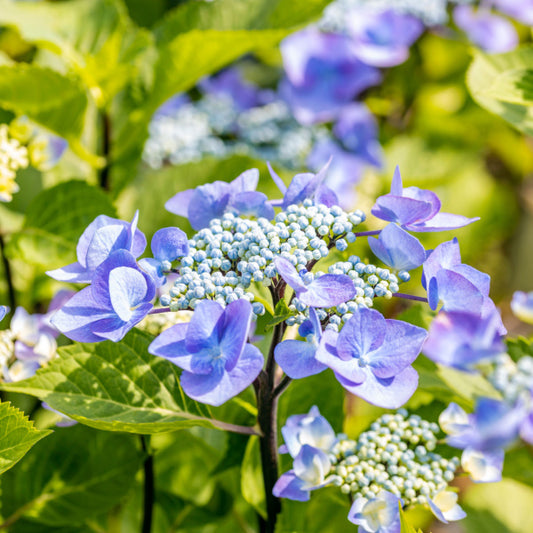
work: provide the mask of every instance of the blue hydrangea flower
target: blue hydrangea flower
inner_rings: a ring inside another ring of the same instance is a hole
[[[290,105],[297,120],[304,124],[328,121],[335,118],[346,105],[352,101],[354,97],[367,88],[379,83],[381,76],[378,70],[360,61],[353,52],[353,43],[350,38],[342,35],[322,32],[315,28],[308,28],[302,31],[292,34],[282,42],[280,48],[282,55],[286,78],[280,85],[281,95]]]
[[[353,523],[359,526],[358,533],[401,533],[401,525],[399,509],[400,500],[397,496],[390,492],[382,490],[374,498],[368,499],[363,497],[359,497],[353,502],[348,515],[348,520]]]
[[[327,454],[321,450],[307,444],[304,444],[295,458],[293,464],[293,469],[281,475],[273,489],[273,494],[277,497],[281,497],[298,501],[308,501],[310,498],[310,491],[323,487],[327,484],[326,477],[331,469],[331,464]]]
[[[241,299],[231,303],[225,308],[216,302],[209,300],[202,300],[196,307],[190,322],[177,324],[162,332],[151,344],[149,348],[150,353],[166,358],[184,370],[181,375],[181,384],[186,394],[195,400],[212,405],[220,405],[238,394],[252,383],[263,367],[263,357],[259,349],[247,342],[249,333],[252,314],[252,306],[247,300]]]
[[[458,5],[453,12],[453,16],[455,24],[466,33],[470,41],[474,44],[487,52],[494,53],[501,53],[510,51],[516,48],[519,42],[519,37],[512,23],[504,18],[482,8],[475,10],[470,6],[466,5]]]
[[[280,256],[274,258],[275,266],[279,274],[283,279],[295,292],[298,299],[304,304],[311,307],[324,308],[334,307],[351,299],[355,296],[356,292],[353,282],[349,276],[342,274],[337,275],[333,274],[326,274],[316,278],[308,284],[305,284],[302,278],[298,273],[290,261]]]
[[[391,186],[391,192],[378,198],[371,211],[374,216],[383,220],[397,223],[405,229],[410,231],[427,232],[446,230],[460,228],[480,219],[478,218],[467,218],[463,216],[446,213],[440,213],[441,202],[435,193],[415,187],[404,188],[401,177],[399,167],[396,167]]]
[[[368,243],[373,253],[385,264],[397,270],[411,270],[416,268],[422,264],[426,258],[426,253],[424,248],[418,239],[412,236],[395,223],[391,223],[384,228],[380,233],[378,238],[369,238]]]
[[[138,213],[137,211],[131,223],[116,219],[103,215],[98,216],[85,230],[79,239],[76,250],[78,261],[64,267],[46,273],[51,277],[59,281],[83,283],[90,283],[98,266],[102,264],[112,253],[118,250],[125,250],[129,252],[136,258],[142,254],[146,247],[146,239],[143,233],[137,229]]]
[[[326,419],[321,415],[317,406],[313,406],[310,410],[308,414],[290,416],[281,430],[285,444],[280,446],[279,453],[288,453],[295,459],[305,444],[321,450],[327,454],[336,443],[337,439],[334,430]]]
[[[172,213],[188,218],[191,225],[196,231],[209,226],[210,221],[215,218],[219,218],[226,212],[231,210],[239,214],[252,214],[258,217],[264,217],[270,220],[274,217],[274,211],[265,194],[256,191],[260,172],[256,169],[251,169],[244,172],[231,182],[217,181],[178,193],[166,202],[165,208]]]
[[[491,0],[491,3],[500,11],[528,26],[533,26],[533,0]]]
[[[424,29],[422,22],[414,17],[391,10],[379,11],[357,9],[357,12],[350,13],[348,24],[348,31],[354,42],[354,54],[366,64],[378,67],[391,67],[402,63],[409,57],[409,47],[422,33]]]
[[[473,414],[468,415],[468,426],[461,430],[451,434],[447,439],[448,444],[461,449],[470,448],[483,452],[491,452],[503,449],[518,438],[521,425],[527,416],[527,412],[522,402],[511,405],[495,399],[487,398],[480,398],[477,403]]]
[[[377,311],[363,307],[358,309],[343,327],[339,334],[330,330],[325,331],[316,355],[317,360],[331,368],[339,382],[350,392],[361,397],[370,403],[387,408],[398,408],[408,400],[416,389],[418,382],[418,375],[410,365],[417,358],[427,334],[425,330],[402,321],[386,319]]]
[[[433,513],[441,522],[445,523],[462,519],[467,515],[457,502],[458,498],[458,494],[448,490],[443,490],[438,493],[432,498],[428,498],[428,503],[430,508]]]
[[[139,266],[148,273],[150,274],[157,287],[162,286],[166,281],[165,272],[169,270],[173,261],[188,254],[188,239],[186,234],[180,228],[173,227],[159,229],[154,235],[151,242],[151,249],[153,254],[153,258],[147,258],[139,260]]]
[[[464,471],[468,473],[470,478],[477,483],[482,483],[497,482],[501,480],[505,451],[500,449],[490,452],[484,452],[471,448],[466,448],[463,452],[461,458],[461,464]]]
[[[315,356],[322,334],[322,330],[320,322],[314,308],[309,308],[309,319],[304,321],[299,328],[299,335],[307,339],[306,341],[294,340],[286,340],[278,344],[275,349],[275,360],[287,375],[293,379],[298,379],[310,376],[321,372],[328,367],[316,360]]]
[[[435,248],[423,265],[422,285],[427,290],[429,306],[435,311],[439,301],[443,301],[443,309],[450,311],[481,312],[489,293],[490,285],[490,276],[475,269],[468,265],[461,263],[460,251],[458,242],[456,238],[452,240],[441,244]]]
[[[457,434],[467,429],[468,429],[469,421],[468,415],[459,405],[454,402],[450,402],[448,406],[439,416],[439,425],[444,432],[450,435]]]
[[[527,293],[520,291],[516,291],[513,295],[511,303],[511,308],[516,317],[517,317],[524,322],[528,323],[533,324],[533,291]]]
[[[473,365],[481,361],[490,360],[505,352],[505,348],[500,331],[501,319],[498,312],[494,312],[485,318],[472,313],[460,312],[440,312],[431,324],[423,350],[425,355],[436,362],[462,370],[472,370]]]
[[[0,305],[0,321],[4,318],[9,311],[9,307],[8,307],[4,305]]]
[[[139,268],[132,253],[126,250],[117,250],[109,255],[95,270],[91,285],[83,289],[71,298],[53,315],[51,322],[58,330],[71,339],[80,342],[99,342],[107,339],[116,342],[122,339],[129,330],[146,316],[153,307],[152,302],[155,296],[155,286],[150,276]]]
[[[292,179],[288,187],[286,187],[281,179],[268,163],[268,167],[272,178],[284,196],[283,200],[277,200],[271,201],[271,205],[276,206],[281,206],[282,210],[286,210],[290,205],[303,203],[307,199],[312,199],[315,204],[323,204],[329,207],[338,204],[338,199],[334,191],[324,184],[325,179],[329,168],[330,161],[329,159],[317,174],[307,173],[296,174]]]

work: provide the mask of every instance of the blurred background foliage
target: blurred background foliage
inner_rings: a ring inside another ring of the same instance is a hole
[[[264,84],[282,67],[278,44],[284,37],[316,20],[329,0],[218,0],[210,3],[193,0],[69,0],[58,2],[15,2],[0,0],[0,123],[21,115],[69,141],[69,147],[57,165],[47,171],[29,167],[16,175],[20,190],[9,204],[0,203],[0,229],[3,251],[11,266],[17,303],[32,311],[43,311],[60,285],[44,274],[75,259],[75,245],[84,228],[100,213],[128,220],[140,209],[140,227],[148,238],[162,226],[179,225],[192,231],[185,221],[164,210],[164,203],[177,192],[217,179],[230,181],[244,170],[256,166],[262,174],[258,190],[277,196],[264,162],[242,155],[153,169],[140,160],[151,117],[158,107],[176,93],[192,90],[200,79],[245,56],[252,66],[247,75]],[[460,242],[463,261],[492,275],[492,298],[501,306],[506,325],[512,333],[532,333],[513,320],[507,305],[514,290],[533,290],[533,189],[532,92],[516,91],[516,80],[497,77],[502,71],[533,68],[533,52],[527,48],[493,59],[448,36],[427,31],[412,48],[407,62],[385,71],[383,83],[366,91],[362,99],[379,120],[379,140],[385,151],[383,171],[368,170],[357,188],[357,206],[368,212],[377,196],[388,191],[394,167],[399,164],[405,184],[434,190],[442,200],[443,211],[481,217],[481,221],[451,233],[420,235],[426,249],[457,236]],[[22,510],[10,533],[130,532],[138,530],[142,491],[138,467],[144,454],[134,437],[79,427],[59,430],[35,446],[19,465],[2,476],[0,516],[4,519]],[[201,427],[152,437],[150,445],[156,453],[157,484],[154,532],[254,532],[257,512],[263,512],[264,494],[253,440]],[[533,502],[533,462],[527,449],[511,451],[508,474],[520,480],[466,489],[467,520],[450,528],[434,525],[426,514],[412,515],[413,521],[434,531],[529,533],[531,526],[528,513]],[[355,436],[383,411],[346,396],[330,375],[293,383],[280,402],[280,426],[290,414],[306,412],[315,403],[336,430]],[[422,385],[407,407],[432,419],[451,400],[470,408],[476,395],[493,393],[485,382],[441,368],[421,357],[417,363]],[[334,532],[350,530],[346,517],[349,505],[336,491],[318,491],[309,504],[285,502],[279,531]],[[406,312],[413,323],[427,324],[431,316],[425,309],[389,302],[386,309],[389,316]],[[251,407],[233,400],[220,409],[226,417],[247,424]],[[0,302],[9,302],[4,261],[0,266]],[[46,427],[50,414],[38,412],[37,423]],[[405,292],[421,291],[415,275]],[[530,31],[520,28],[523,43],[531,41]],[[279,169],[286,181],[294,172]],[[64,456],[65,441],[74,456]],[[366,229],[378,227],[370,216]],[[24,400],[11,395],[12,400],[24,406]],[[86,464],[81,472],[71,465]]]

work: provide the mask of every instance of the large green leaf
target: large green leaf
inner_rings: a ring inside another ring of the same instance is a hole
[[[187,2],[172,11],[158,24],[154,30],[159,43],[169,42],[179,33],[183,33],[195,29],[206,30],[210,29],[223,30],[242,30],[287,28],[308,22],[319,17],[324,7],[332,0],[219,0],[215,2]]]
[[[524,46],[504,54],[485,54],[477,52],[467,74],[467,84],[473,97],[481,106],[498,115],[523,132],[529,134],[533,134],[533,83],[532,79],[533,61],[533,46]]]
[[[22,64],[15,64],[10,66],[0,66],[0,105],[17,113],[25,115],[38,123],[70,141],[76,142],[80,137],[83,127],[87,101],[85,90],[77,79],[65,76],[49,69],[34,65]]]
[[[116,211],[107,195],[98,188],[81,181],[73,180],[42,191],[28,206],[24,228],[11,236],[7,251],[10,257],[24,260],[28,263],[50,268],[60,267],[74,260],[76,243],[84,230],[98,215],[103,214],[110,216],[116,216]]]
[[[153,337],[138,330],[133,330],[119,344],[108,341],[95,344],[75,344],[58,349],[59,356],[33,377],[23,381],[0,385],[3,389],[32,395],[44,400],[53,408],[87,425],[104,430],[152,434],[197,425],[212,427],[217,423],[210,419],[208,408],[190,399],[184,394],[179,382],[178,368],[164,358],[153,356],[146,351]]]
[[[7,401],[0,404],[0,474],[14,466],[30,449],[34,444],[44,437],[51,433],[50,431],[36,429],[31,421],[27,419],[24,413],[13,407]]]
[[[136,440],[128,435],[94,431],[83,426],[58,430],[33,449],[18,465],[1,478],[2,497],[2,514],[6,521],[23,517],[46,524],[64,526],[83,523],[86,519],[103,513],[115,506],[129,491],[141,462],[142,454]]]

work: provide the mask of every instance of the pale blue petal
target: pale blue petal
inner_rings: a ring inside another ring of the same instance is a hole
[[[59,281],[77,283],[90,283],[93,276],[93,272],[89,271],[78,262],[76,262],[55,270],[47,271],[46,274],[52,278]]]
[[[158,230],[153,237],[151,243],[151,248],[154,258],[161,262],[162,261],[167,261],[171,262],[177,259],[177,258],[185,256],[188,252],[188,239],[186,234],[180,229],[176,227],[168,227]]]
[[[211,300],[202,300],[196,307],[190,321],[185,342],[188,350],[192,353],[218,346],[219,342],[218,331],[215,329],[218,321],[223,316],[224,308],[219,304]]]
[[[302,489],[303,481],[295,475],[293,470],[290,470],[282,475],[277,481],[273,488],[273,493],[275,497],[304,502],[310,499],[310,492]]]
[[[109,293],[112,306],[119,318],[126,322],[129,321],[133,314],[133,309],[145,299],[147,291],[147,285],[144,276],[137,270],[126,267],[117,267],[110,272],[109,277]]]
[[[275,351],[275,360],[287,375],[293,379],[299,379],[320,373],[328,367],[316,360],[315,355],[317,347],[311,343],[295,340],[286,340],[276,346]]]
[[[330,274],[325,274],[314,280],[306,287],[306,291],[298,294],[300,301],[306,305],[317,308],[328,308],[336,306],[353,298],[356,294],[356,290],[353,281],[349,276],[342,274],[338,275]]]

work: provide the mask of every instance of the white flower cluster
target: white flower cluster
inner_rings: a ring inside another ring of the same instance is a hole
[[[339,487],[344,494],[349,494],[354,499],[361,497],[371,499],[375,497],[383,490],[390,492],[402,499],[404,507],[415,503],[426,504],[438,494],[446,489],[460,463],[459,457],[447,459],[434,452],[437,444],[438,425],[424,420],[417,415],[408,416],[407,410],[401,409],[395,414],[385,414],[373,423],[368,431],[363,432],[356,441],[348,439],[343,435],[339,435],[339,440],[329,453],[332,466],[329,482]]]
[[[533,390],[533,357],[527,356],[523,356],[515,363],[508,354],[501,354],[496,360],[493,367],[488,375],[488,379],[497,390],[500,391],[505,400],[513,403],[521,397],[530,398]]]
[[[12,201],[12,195],[20,189],[15,181],[16,173],[19,169],[28,167],[29,161],[27,148],[21,145],[19,141],[10,136],[7,124],[0,124],[0,201],[7,202]]]

